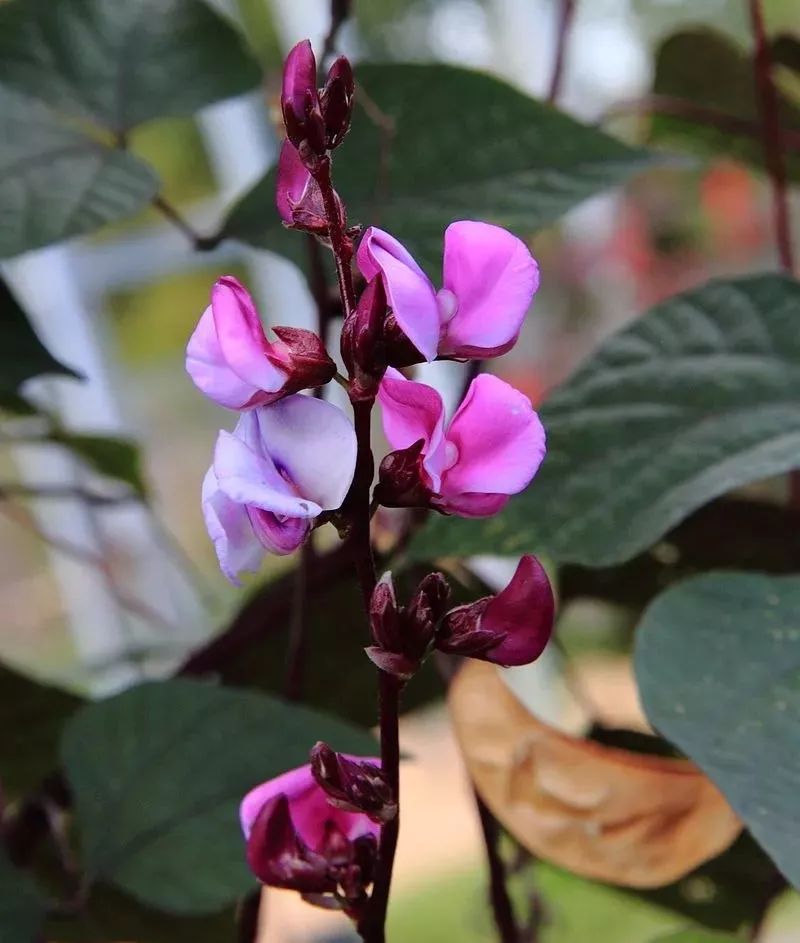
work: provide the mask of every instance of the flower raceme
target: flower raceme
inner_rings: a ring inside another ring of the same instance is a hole
[[[251,870],[261,882],[269,886],[294,889],[307,894],[340,894],[354,902],[363,896],[365,888],[371,882],[380,823],[363,812],[343,808],[333,801],[324,787],[316,779],[310,763],[259,785],[246,795],[240,806],[241,825],[247,844],[247,857]],[[340,756],[330,753],[351,768],[363,765],[379,772],[380,760]]]
[[[245,410],[271,403],[289,394],[330,382],[336,368],[318,336],[311,331],[287,327],[272,328],[279,339],[275,344],[267,340],[253,298],[233,276],[223,276],[213,286],[210,305],[203,314],[187,345],[186,370],[200,391],[220,405],[234,410]]]
[[[505,382],[489,374],[479,375],[471,384],[462,403],[446,427],[443,400],[436,390],[424,384],[405,379],[399,371],[390,367],[381,383],[378,395],[386,438],[395,451],[385,458],[381,466],[377,497],[386,506],[429,506],[443,513],[471,517],[489,516],[501,510],[512,495],[524,489],[538,470],[546,451],[544,429],[528,398]]]
[[[219,432],[214,459],[203,483],[202,502],[206,525],[224,574],[236,585],[241,570],[255,571],[265,550],[277,554],[288,554],[298,548],[308,536],[314,521],[322,512],[339,509],[353,478],[356,458],[356,436],[351,422],[337,406],[309,396],[293,395],[273,404],[242,413],[233,433]]]
[[[361,272],[368,281],[381,276],[395,324],[420,354],[415,360],[432,361],[438,357],[461,359],[489,358],[507,352],[516,342],[523,322],[539,283],[538,265],[523,242],[505,229],[488,223],[464,220],[452,223],[444,233],[443,286],[438,292],[417,263],[401,243],[383,230],[373,227],[366,230],[358,246],[357,261]]]

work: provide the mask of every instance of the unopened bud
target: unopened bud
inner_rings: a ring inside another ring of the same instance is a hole
[[[386,298],[382,279],[378,278],[370,282],[360,297],[357,307],[343,323],[341,338],[341,352],[352,382],[351,396],[374,397],[379,383],[386,369],[386,360],[383,339],[383,328],[386,312]]]
[[[252,871],[261,882],[270,886],[297,890],[306,893],[333,893],[336,889],[336,880],[330,876],[328,863],[323,855],[310,850],[299,837],[291,817],[288,796],[281,794],[266,803],[254,823],[247,844],[247,860]]]
[[[374,492],[375,500],[385,507],[429,507],[433,493],[425,483],[422,466],[422,453],[425,446],[424,440],[420,439],[409,447],[389,453],[382,461],[379,470],[379,479]]]
[[[313,167],[318,159],[324,156],[326,149],[326,131],[316,84],[316,61],[310,42],[305,40],[296,45],[289,53],[284,64],[281,100],[281,106],[287,137],[296,148],[305,166]]]
[[[283,326],[272,328],[282,344],[282,350],[277,354],[269,356],[273,363],[288,373],[286,391],[292,393],[307,389],[311,389],[327,384],[336,373],[336,365],[328,354],[322,341],[313,331]]]
[[[367,815],[375,822],[384,823],[396,815],[397,807],[390,787],[380,767],[376,764],[350,758],[334,751],[326,743],[318,742],[312,749],[310,756],[312,774],[317,783],[326,793],[331,805],[349,812],[360,812]]]
[[[386,573],[376,585],[373,591],[370,603],[370,624],[372,636],[378,646],[390,650],[397,650],[401,644],[400,618],[391,573]]]
[[[333,63],[328,73],[325,85],[320,94],[320,106],[325,126],[327,147],[332,150],[341,143],[350,126],[354,95],[354,79],[351,65],[347,57],[341,56]]]
[[[445,652],[477,658],[505,666],[522,665],[535,661],[545,648],[552,632],[555,606],[550,582],[544,569],[535,557],[528,555],[522,557],[509,584],[495,596],[484,597],[471,604],[454,608],[444,618],[436,634],[435,646]]]
[[[279,214],[283,222],[287,227],[311,233],[325,239],[329,238],[329,224],[320,186],[310,173],[295,147],[290,141],[286,140],[282,146],[278,164],[276,191],[276,203]],[[338,194],[334,191],[334,199],[339,217],[338,224],[344,227],[346,220],[344,207]]]

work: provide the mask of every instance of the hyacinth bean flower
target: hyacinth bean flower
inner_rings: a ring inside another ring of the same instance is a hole
[[[245,410],[271,403],[289,394],[327,383],[335,374],[335,366],[317,335],[310,331],[286,327],[273,328],[279,340],[273,344],[267,340],[253,298],[233,276],[223,276],[213,286],[210,305],[203,314],[187,345],[186,369],[196,386],[217,404],[234,410]]]
[[[445,617],[437,633],[436,647],[445,652],[472,657],[504,666],[516,666],[531,663],[541,655],[552,633],[555,607],[553,593],[547,574],[539,561],[533,555],[525,555],[521,559],[511,581],[499,594],[480,599],[473,603],[453,608]]]
[[[239,572],[256,570],[265,551],[281,555],[291,553],[303,543],[315,520],[323,511],[339,509],[353,478],[356,458],[356,439],[352,423],[338,407],[307,395],[292,395],[272,405],[242,413],[233,433],[219,432],[213,463],[203,483],[202,504],[207,529],[215,547],[221,570],[237,586]]]
[[[432,361],[438,357],[462,359],[493,357],[506,352],[514,345],[539,283],[538,265],[523,242],[503,228],[483,222],[457,221],[446,228],[444,239],[443,286],[438,292],[417,263],[401,243],[386,232],[374,227],[366,230],[358,247],[357,262],[368,282],[380,274],[396,324],[425,360]]]
[[[538,470],[546,451],[544,429],[528,398],[507,383],[489,374],[481,374],[474,380],[449,424],[445,425],[444,404],[438,392],[428,385],[405,379],[399,371],[390,368],[383,379],[378,394],[386,438],[395,452],[383,460],[380,490],[382,503],[391,503],[383,499],[394,483],[390,481],[393,467],[403,465],[402,456],[413,462],[413,472],[419,485],[412,500],[396,502],[397,506],[417,505],[420,493],[426,495],[428,505],[444,513],[470,517],[490,516],[501,510],[512,495],[524,489]],[[415,491],[404,481],[398,491]]]
[[[345,875],[350,877],[353,864],[369,872],[381,826],[364,813],[345,810],[333,804],[325,790],[316,782],[310,764],[283,774],[254,788],[244,798],[240,807],[240,822],[247,844],[247,858],[251,869],[261,882],[269,886],[290,888],[309,893],[333,893]],[[364,873],[361,880],[368,884],[370,875]],[[379,764],[380,760],[368,759],[368,763]],[[357,756],[348,760],[361,761]]]

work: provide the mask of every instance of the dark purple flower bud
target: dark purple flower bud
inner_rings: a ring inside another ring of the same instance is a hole
[[[336,889],[336,880],[330,874],[329,864],[324,855],[311,851],[298,835],[290,812],[288,796],[281,794],[265,803],[254,823],[247,842],[247,860],[252,871],[261,882],[270,886],[292,889],[307,893],[333,893]]]
[[[425,441],[421,439],[408,447],[392,452],[385,456],[379,468],[379,479],[374,491],[375,500],[385,507],[429,507],[434,494],[426,484],[422,466]]]
[[[382,279],[374,279],[363,291],[356,308],[343,324],[341,338],[341,353],[351,379],[351,398],[374,398],[378,386],[387,366],[383,342],[383,328],[386,312],[386,299]]]
[[[291,394],[305,389],[311,389],[327,384],[336,373],[336,365],[328,354],[322,341],[313,331],[283,326],[272,328],[280,341],[280,350],[269,358],[274,364],[287,372],[286,390]]]
[[[347,58],[341,55],[333,64],[328,73],[325,85],[320,94],[320,105],[326,129],[326,142],[329,149],[334,149],[341,143],[350,126],[355,88],[352,68]]]
[[[365,650],[369,658],[382,670],[404,680],[410,678],[418,669],[433,640],[437,626],[444,613],[449,595],[449,588],[443,575],[439,573],[431,573],[422,580],[408,605],[402,608],[397,607],[394,590],[390,574],[386,574],[377,585],[372,597],[371,612],[372,633],[376,643]]]
[[[293,143],[306,166],[313,166],[316,160],[325,155],[326,145],[325,123],[322,116],[316,82],[316,62],[310,42],[305,40],[294,46],[287,56],[284,66],[281,100],[281,107],[288,139]]]
[[[436,647],[445,652],[477,658],[505,666],[523,665],[535,661],[543,651],[552,633],[555,606],[552,589],[546,573],[539,561],[532,555],[525,555],[521,559],[513,577],[507,586],[497,595],[483,598],[471,604],[454,608],[445,617],[436,635]]]
[[[310,757],[312,774],[317,783],[326,793],[330,804],[345,811],[364,813],[377,823],[384,823],[396,816],[397,806],[392,797],[391,789],[379,765],[367,761],[355,760],[334,751],[324,743],[318,742],[311,751]]]

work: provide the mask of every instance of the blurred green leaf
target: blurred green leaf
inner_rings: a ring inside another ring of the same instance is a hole
[[[44,901],[36,886],[29,876],[12,866],[0,847],[0,940],[4,943],[39,943],[41,927],[44,921],[45,909]]]
[[[487,75],[445,65],[398,64],[394,65],[359,65],[356,72],[362,104],[369,95],[370,109],[356,109],[351,133],[335,156],[335,185],[347,204],[351,223],[378,224],[406,243],[417,259],[433,273],[440,268],[443,229],[456,218],[479,218],[507,226],[524,236],[551,223],[587,197],[621,183],[653,161],[653,156],[609,137]],[[303,239],[283,228],[275,210],[275,174],[274,169],[233,207],[224,228],[227,235],[290,256],[304,250]]]
[[[797,814],[797,785],[800,775],[800,578],[742,573],[697,576],[663,593],[645,612],[636,635],[635,668],[643,705],[651,723],[699,765],[717,784],[740,817],[791,882],[800,885],[800,821]]]
[[[684,100],[690,106],[713,109],[731,117],[752,123],[749,131],[739,130],[724,122],[690,120],[674,115],[656,114],[651,121],[651,141],[667,144],[679,144],[697,153],[728,156],[761,168],[765,159],[760,134],[760,109],[757,99],[751,57],[731,40],[711,29],[697,28],[676,33],[664,41],[657,51],[653,91],[655,95]],[[782,127],[797,132],[800,141],[800,109],[781,95],[780,110]],[[800,179],[800,156],[795,148],[794,153],[787,152],[787,169],[793,179]]]
[[[57,360],[48,352],[35,333],[27,317],[4,280],[0,277],[0,394],[15,394],[22,383],[26,380],[42,374],[59,374],[79,378],[79,374]],[[24,410],[24,401],[11,396],[4,404],[18,407],[13,411]]]
[[[47,436],[50,440],[65,446],[87,462],[96,471],[103,475],[127,483],[139,497],[146,498],[147,488],[142,471],[140,450],[136,442],[130,439],[113,436],[78,434],[59,429]]]
[[[654,943],[736,943],[737,940],[741,941],[741,937],[735,937],[725,934],[720,934],[697,928],[693,928],[680,931],[676,933],[665,936],[661,936],[651,942]]]
[[[665,887],[646,891],[627,891],[632,895],[666,908],[706,928],[722,931],[738,931],[744,926],[752,926],[760,915],[764,905],[765,889],[780,883],[780,877],[774,864],[748,833],[744,832],[731,847],[718,857],[705,863],[676,882]]]
[[[190,917],[173,916],[137,903],[134,899],[118,890],[104,885],[95,885],[81,914],[75,917],[50,919],[45,926],[46,938],[61,943],[106,943],[117,940],[139,943],[236,943],[237,937],[234,908],[229,908],[218,914]]]
[[[375,752],[375,742],[369,734],[312,710],[249,691],[235,690],[197,681],[176,680],[143,684],[111,699],[84,707],[67,725],[62,741],[62,760],[73,794],[88,878],[110,882],[145,904],[173,914],[196,915],[218,911],[254,885],[244,862],[244,845],[238,822],[238,805],[248,788],[307,761],[309,749],[321,738],[337,749],[359,754]]]
[[[210,103],[251,89],[259,83],[260,73],[235,29],[201,0],[10,0],[0,5],[0,84],[24,93],[74,117],[92,122],[118,134],[150,118],[191,113]]]
[[[507,555],[539,550],[560,561],[598,567],[623,562],[654,543],[674,525],[713,498],[749,482],[786,471],[797,464],[800,453],[800,332],[800,283],[780,275],[762,275],[727,281],[713,281],[700,288],[668,299],[604,343],[590,361],[551,396],[540,413],[548,435],[548,454],[540,473],[521,496],[513,498],[504,512],[486,521],[435,517],[413,542],[409,551],[415,559],[492,552]]]
[[[83,702],[81,698],[68,692],[25,676],[0,664],[0,714],[3,720],[3,732],[0,738],[0,783],[7,797],[16,797],[36,788],[57,763],[59,738],[65,722]]]
[[[364,726],[373,726],[377,720],[377,684],[375,667],[362,652],[368,638],[366,620],[362,613],[361,595],[355,580],[349,576],[330,586],[315,590],[308,599],[307,623],[308,653],[304,671],[303,700],[310,706]],[[257,639],[220,663],[217,668],[224,683],[239,686],[257,687],[276,694],[282,693],[285,682],[290,620],[288,616],[281,620],[272,620],[260,631]],[[422,671],[412,679],[403,693],[402,708],[408,710],[421,706],[443,695],[443,687],[432,664],[426,663]],[[401,575],[396,581],[399,598],[405,599],[407,587]],[[292,574],[287,580],[286,593],[291,593]],[[335,682],[346,677],[346,683]]]
[[[0,84],[0,259],[70,237],[91,232],[107,223],[135,212],[152,199],[158,189],[158,180],[150,168],[131,154],[108,146],[82,130],[46,105]],[[3,3],[0,7],[0,18],[5,7],[12,5]],[[5,28],[0,25],[0,43]]]

